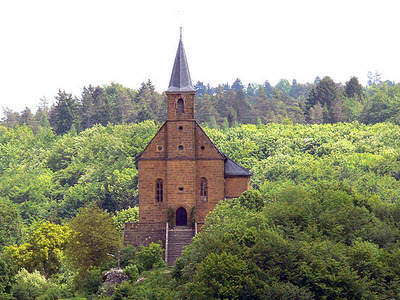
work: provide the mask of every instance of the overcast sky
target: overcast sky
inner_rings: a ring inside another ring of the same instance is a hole
[[[79,97],[84,86],[101,85],[117,82],[134,89],[139,88],[141,83],[151,79],[159,92],[167,89],[179,38],[179,27],[183,25],[183,39],[193,82],[200,81],[214,85],[221,83],[231,83],[238,77],[246,84],[250,82],[262,83],[266,80],[275,85],[280,79],[296,80],[301,83],[313,82],[315,77],[331,76],[335,81],[345,83],[352,76],[358,76],[362,84],[366,84],[368,71],[381,73],[384,80],[400,81],[400,16],[400,0],[340,0],[332,1],[318,0],[232,1],[209,0],[195,1],[188,0],[160,1],[40,0],[0,0],[0,107],[8,107],[18,111],[27,106],[35,110],[40,98],[46,97],[51,102],[59,89]]]

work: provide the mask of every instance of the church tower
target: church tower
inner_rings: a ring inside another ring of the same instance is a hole
[[[188,64],[183,44],[181,33],[170,81],[167,91],[167,119],[152,140],[138,157],[139,187],[139,223],[133,224],[125,224],[123,236],[125,243],[130,243],[136,246],[149,244],[154,241],[161,240],[165,246],[168,235],[166,229],[174,227],[181,228],[195,225],[196,230],[200,230],[208,213],[224,198],[238,197],[250,187],[250,172],[230,159],[217,148],[194,119],[196,93],[191,80]]]

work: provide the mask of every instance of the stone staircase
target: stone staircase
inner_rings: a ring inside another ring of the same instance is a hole
[[[195,234],[193,227],[181,226],[177,226],[174,228],[168,230],[167,253],[167,261],[169,266],[173,266],[177,258],[180,257],[184,246],[190,245],[191,241]]]

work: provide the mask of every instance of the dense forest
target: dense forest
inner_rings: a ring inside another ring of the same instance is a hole
[[[0,132],[0,299],[299,299],[397,299],[400,292],[400,127],[398,118],[400,105],[400,85],[381,81],[375,74],[367,87],[362,87],[354,77],[343,86],[326,77],[312,84],[304,85],[282,81],[275,87],[249,85],[246,89],[238,80],[231,86],[220,85],[217,89],[197,83],[197,117],[208,135],[223,152],[253,172],[252,189],[237,199],[222,201],[208,217],[203,232],[197,235],[171,271],[162,261],[162,248],[158,243],[138,249],[121,246],[121,229],[124,222],[138,220],[137,168],[135,157],[141,152],[157,131],[165,117],[165,96],[156,92],[150,81],[136,91],[114,84],[108,86],[85,89],[80,100],[64,92],[58,94],[55,104],[49,108],[45,102],[33,115],[28,109],[19,114],[6,109]],[[121,253],[121,266],[130,279],[115,288],[102,284],[102,275],[117,264],[118,245]]]
[[[267,81],[263,84],[250,83],[246,88],[240,79],[236,79],[232,85],[224,84],[215,87],[199,82],[195,85],[196,92],[196,118],[201,125],[213,128],[227,128],[239,124],[262,124],[271,123],[318,124],[356,121],[367,124],[372,124],[389,121],[399,125],[400,97],[400,85],[390,81],[382,82],[378,73],[370,73],[367,86],[363,87],[355,76],[344,84],[336,83],[331,77],[316,78],[314,83],[299,84],[295,79],[292,83],[282,78],[274,87]],[[166,95],[158,93],[150,80],[134,90],[113,82],[109,85],[84,87],[80,98],[74,97],[65,91],[59,91],[52,106],[47,99],[41,99],[35,114],[27,107],[21,112],[16,112],[4,107],[1,124],[8,127],[27,125],[36,133],[40,127],[50,127],[59,135],[73,130],[78,133],[95,125],[138,123],[147,120],[164,121],[166,117]]]

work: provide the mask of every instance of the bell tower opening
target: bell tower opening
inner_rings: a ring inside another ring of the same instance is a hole
[[[177,114],[183,114],[184,112],[184,102],[182,98],[179,98],[177,102]]]
[[[194,120],[194,103],[196,91],[192,83],[187,60],[181,36],[175,58],[169,86],[166,92],[167,96],[167,120]]]
[[[181,207],[177,209],[176,214],[176,226],[187,226],[187,212],[185,208]]]

